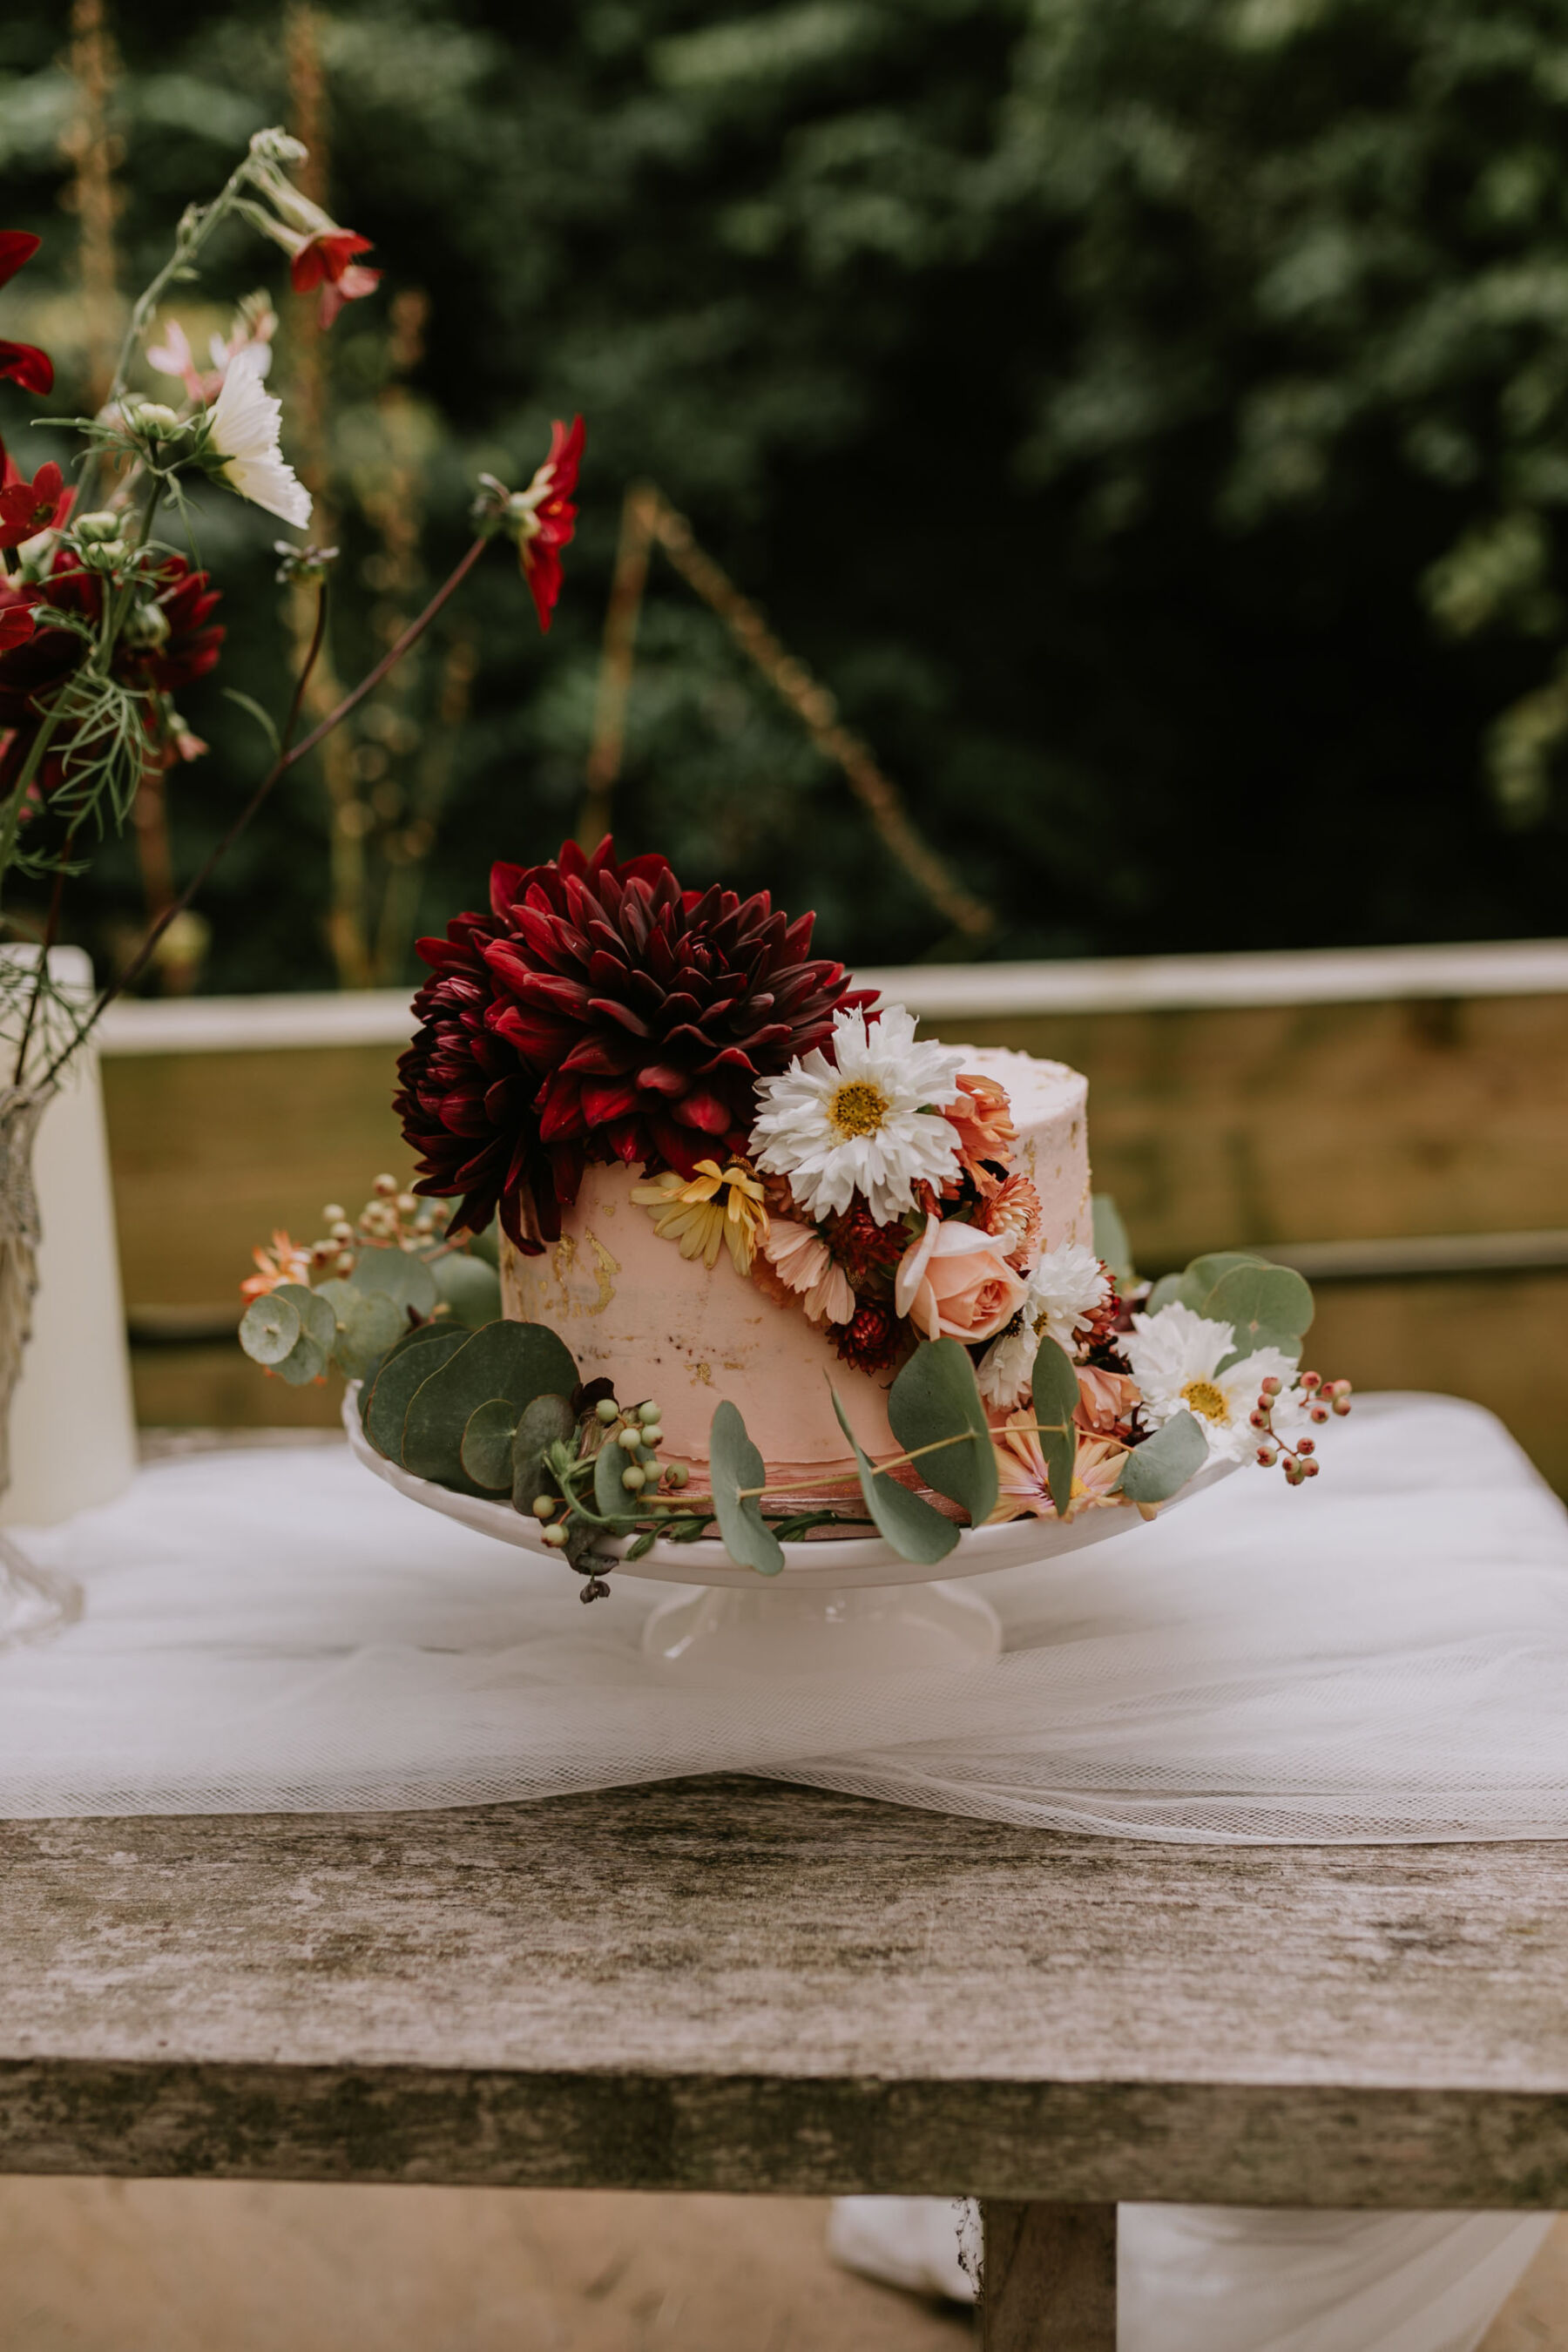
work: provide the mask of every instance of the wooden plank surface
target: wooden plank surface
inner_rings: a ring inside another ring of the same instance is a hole
[[[540,1805],[398,1816],[133,1820],[0,1825],[0,2169],[760,2190],[965,2193],[1091,2203],[1140,2199],[1374,2207],[1568,2205],[1568,1881],[1559,1845],[1371,1849],[1190,1849],[1063,1839],[736,1779],[633,1789]]]

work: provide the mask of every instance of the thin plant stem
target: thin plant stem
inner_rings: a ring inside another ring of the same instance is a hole
[[[261,779],[244,807],[182,891],[154,922],[129,963],[102,989],[68,1045],[56,1057],[44,1077],[48,1084],[97,1024],[110,1005],[142,974],[169,925],[187,908],[241,833],[247,828],[284,773],[310,753],[380,682],[426,631],[483,553],[488,539],[478,537],[422,611],[384,656],[311,731],[297,744],[291,741],[309,680],[324,636],[327,591],[322,587],[312,641],[298,678],[276,761]]]
[[[26,1055],[47,977],[49,953],[58,940],[68,867],[79,826],[73,823],[60,852],[60,865],[57,870],[47,922],[38,955],[37,978],[30,993],[12,1079],[13,1089],[22,1087]]]
[[[940,1439],[872,1465],[874,1474],[879,1475],[912,1463],[928,1454],[975,1439],[979,1433],[970,1430]],[[810,1492],[821,1484],[820,1476],[815,1481],[795,1481],[782,1485],[736,1489],[739,1499]],[[1008,1424],[1017,1433],[1042,1433],[1065,1434],[1072,1424],[1067,1423]]]

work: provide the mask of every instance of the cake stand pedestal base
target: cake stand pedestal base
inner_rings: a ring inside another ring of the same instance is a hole
[[[781,1588],[760,1580],[754,1589],[718,1588],[672,1598],[651,1613],[643,1634],[643,1653],[672,1671],[713,1669],[763,1675],[952,1670],[989,1664],[1001,1654],[1001,1623],[987,1601],[957,1585],[939,1582],[839,1590]]]
[[[81,1589],[68,1579],[36,1567],[11,1539],[0,1534],[0,1650],[49,1635],[79,1616],[82,1605]]]

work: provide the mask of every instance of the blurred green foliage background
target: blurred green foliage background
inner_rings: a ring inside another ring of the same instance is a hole
[[[1568,870],[1568,688],[1561,562],[1568,472],[1568,0],[335,0],[331,7],[14,0],[0,22],[0,151],[5,226],[38,230],[46,252],[0,299],[2,330],[54,349],[62,394],[43,404],[0,386],[0,429],[29,467],[58,442],[26,419],[88,398],[115,301],[153,274],[180,206],[213,189],[252,130],[277,120],[315,140],[333,213],[374,240],[384,283],[320,340],[270,253],[236,237],[177,312],[198,337],[263,278],[279,303],[286,443],[325,498],[342,547],[332,666],[355,677],[459,552],[474,471],[526,481],[559,415],[588,420],[580,528],[554,631],[542,643],[509,550],[499,544],[422,655],[322,769],[300,771],[213,888],[204,988],[293,988],[409,977],[413,933],[479,899],[491,857],[548,855],[578,823],[605,602],[625,486],[655,481],[871,745],[930,838],[997,917],[988,952],[1040,955],[1530,935],[1559,929]],[[819,908],[823,945],[865,961],[956,952],[951,927],[881,851],[862,810],[714,617],[656,556],[644,610],[615,828],[623,848],[663,847],[682,872]],[[219,680],[281,708],[297,614],[274,581],[268,520],[216,495],[198,538],[225,593],[228,655],[184,710],[214,749],[174,783],[173,859],[184,870],[245,793],[263,747]],[[146,887],[130,839],[77,891],[68,930],[105,954]]]

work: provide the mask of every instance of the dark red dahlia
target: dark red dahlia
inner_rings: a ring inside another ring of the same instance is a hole
[[[48,610],[68,611],[96,624],[102,613],[103,576],[86,570],[73,551],[60,550],[46,580],[28,588],[0,583],[0,625],[10,612],[30,611],[35,625],[31,635],[0,653],[0,730],[15,730],[0,755],[0,793],[5,791],[20,769],[45,703],[87,657],[87,641],[71,630],[47,625]],[[121,683],[142,694],[171,694],[214,668],[226,632],[212,617],[220,601],[204,572],[194,572],[183,557],[171,553],[140,592],[139,606],[117,643],[112,673]],[[68,735],[55,733],[39,779],[46,792],[58,780],[69,746]]]
[[[873,1374],[891,1368],[907,1350],[908,1334],[889,1307],[876,1302],[862,1302],[848,1324],[834,1330],[836,1350],[840,1359],[856,1369]]]
[[[480,1233],[499,1213],[505,1231],[522,1250],[536,1254],[542,1239],[559,1238],[560,1218],[551,1165],[541,1146],[533,1104],[539,1079],[516,1050],[489,1025],[497,991],[484,952],[498,932],[494,921],[466,914],[448,923],[447,940],[421,940],[418,951],[437,975],[418,991],[413,1007],[420,1026],[398,1065],[400,1087],[392,1105],[406,1138],[419,1154],[417,1192],[459,1200],[452,1225]]]
[[[847,989],[842,966],[806,958],[813,918],[790,922],[763,893],[742,902],[730,891],[683,891],[664,858],[649,855],[617,865],[608,840],[589,856],[569,843],[557,860],[531,868],[499,864],[491,872],[491,917],[464,916],[449,926],[447,941],[421,940],[418,952],[438,973],[416,1000],[423,1029],[402,1066],[404,1133],[422,1156],[420,1190],[465,1195],[464,1223],[475,1222],[483,1197],[502,1202],[521,1180],[533,1191],[537,1236],[526,1204],[512,1204],[506,1228],[523,1248],[558,1234],[560,1209],[574,1201],[585,1164],[616,1160],[693,1174],[698,1159],[744,1149],[754,1113],[755,1082],[829,1040],[835,1012],[872,1000]],[[496,1051],[475,1070],[477,1030],[481,1025]]]

